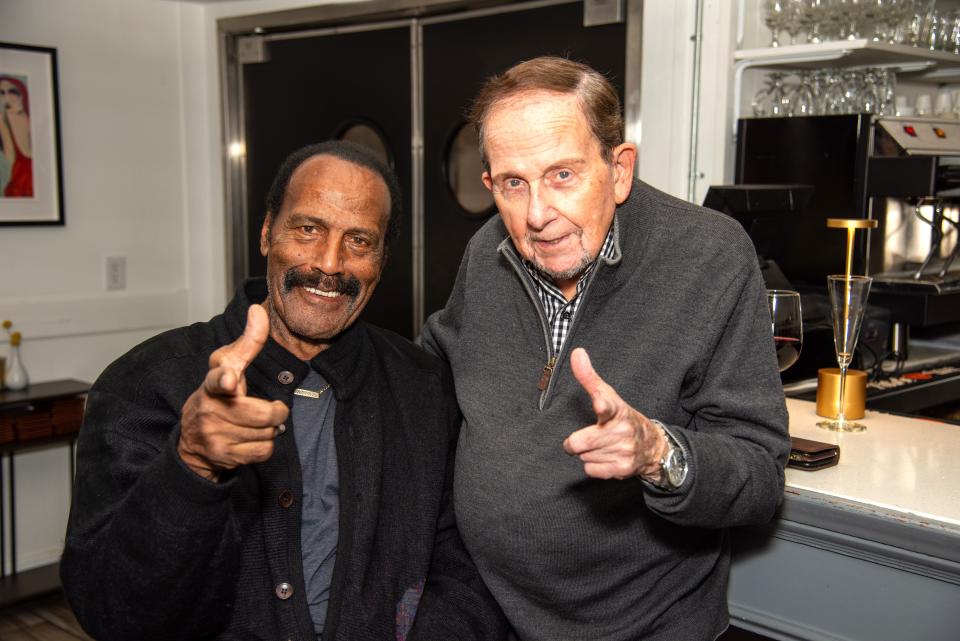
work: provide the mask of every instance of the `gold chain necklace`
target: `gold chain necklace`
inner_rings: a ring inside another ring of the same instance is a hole
[[[329,390],[332,384],[328,384],[318,391],[309,390],[300,388],[295,389],[293,393],[295,395],[311,398],[317,399],[328,390]]]

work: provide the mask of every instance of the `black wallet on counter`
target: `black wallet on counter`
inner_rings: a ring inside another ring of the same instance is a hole
[[[838,445],[796,437],[791,437],[791,450],[788,462],[789,467],[811,471],[827,468],[838,464],[840,452]]]

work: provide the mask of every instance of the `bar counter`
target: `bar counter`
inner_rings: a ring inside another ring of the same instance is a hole
[[[869,411],[861,421],[868,429],[858,433],[835,433],[816,427],[815,403],[788,398],[791,435],[840,445],[839,465],[812,472],[788,467],[784,502],[774,522],[767,526],[734,530],[732,534],[733,562],[728,600],[733,624],[775,639],[821,641],[960,641],[960,425]]]

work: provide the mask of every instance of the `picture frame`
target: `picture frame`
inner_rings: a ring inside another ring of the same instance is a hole
[[[56,48],[51,48],[0,42],[0,226],[47,225],[64,225],[62,165]]]

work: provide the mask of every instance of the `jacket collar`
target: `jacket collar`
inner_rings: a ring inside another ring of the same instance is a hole
[[[251,365],[257,372],[262,383],[274,388],[281,387],[291,392],[307,375],[311,366],[330,383],[337,400],[346,400],[356,395],[363,385],[371,361],[372,349],[365,324],[361,322],[356,322],[338,335],[331,345],[308,363],[299,359],[270,337],[263,349]],[[250,305],[263,302],[267,297],[267,287],[265,277],[248,279],[242,283],[223,315],[231,336],[238,337],[242,334],[246,321],[247,310]],[[279,376],[284,371],[293,373],[293,380],[287,384],[280,383]]]

